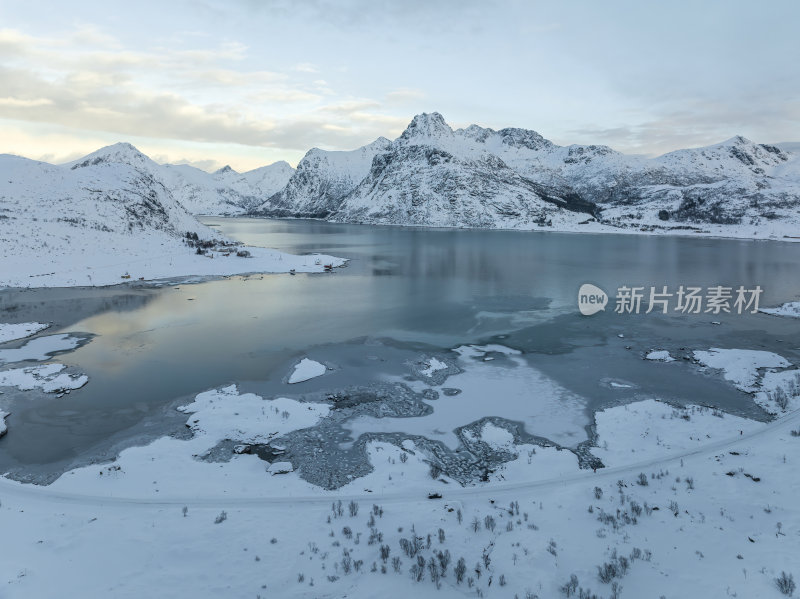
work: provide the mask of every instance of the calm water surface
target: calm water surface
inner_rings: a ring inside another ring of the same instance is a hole
[[[612,310],[587,318],[577,314],[576,292],[583,282],[595,283],[613,295],[619,286],[727,285],[764,288],[761,305],[774,305],[800,297],[800,244],[691,238],[494,231],[439,230],[335,224],[312,221],[208,218],[204,220],[243,242],[300,254],[316,252],[350,258],[348,266],[331,274],[250,276],[154,289],[129,287],[0,292],[0,322],[39,320],[59,323],[50,332],[79,332],[95,335],[87,345],[55,359],[90,375],[85,388],[58,399],[4,390],[0,407],[11,412],[8,435],[0,441],[0,471],[51,473],[90,459],[106,457],[125,444],[179,429],[186,417],[173,409],[202,390],[233,382],[268,396],[297,394],[284,381],[294,361],[305,355],[351,367],[305,384],[303,392],[353,384],[384,374],[403,374],[402,357],[447,350],[464,343],[498,342],[524,351],[525,360],[569,390],[586,398],[590,411],[644,395],[657,396],[678,403],[701,403],[762,419],[750,398],[683,361],[661,368],[641,358],[647,350],[664,347],[682,356],[692,349],[735,347],[774,350],[796,363],[800,362],[800,322],[761,315],[617,315]],[[391,349],[385,360],[363,361],[364,356],[374,356],[376,341]],[[612,389],[602,382],[614,379],[634,383],[630,390]]]

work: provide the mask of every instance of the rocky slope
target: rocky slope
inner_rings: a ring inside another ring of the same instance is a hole
[[[299,163],[296,170],[284,188],[270,197],[265,195],[261,204],[250,212],[268,216],[285,216],[323,218],[338,210],[342,199],[368,174],[374,157],[390,148],[392,143],[383,137],[354,151],[327,151],[316,148],[309,151]]]
[[[593,203],[582,198],[566,185],[553,185],[552,181],[538,181],[524,176],[481,142],[470,139],[460,131],[454,132],[438,113],[417,116],[399,138],[383,153],[376,155],[368,174],[344,199],[334,215],[335,220],[420,225],[482,227],[520,227],[545,225],[555,219],[585,220],[596,212],[597,208]]]

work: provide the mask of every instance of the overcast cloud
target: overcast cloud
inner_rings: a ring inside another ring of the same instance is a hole
[[[391,2],[374,0],[289,2],[275,0],[59,3],[7,0],[0,6],[0,151],[55,161],[75,158],[107,143],[126,140],[164,161],[186,161],[211,169],[227,163],[241,170],[283,159],[295,164],[309,148],[351,149],[381,136],[396,137],[416,112],[439,110],[452,125],[517,126],[535,129],[557,143],[605,143],[620,150],[654,155],[681,147],[710,144],[740,134],[761,142],[800,140],[800,43],[794,30],[800,19],[800,3],[789,0],[761,4],[732,1],[650,3],[632,2],[476,2],[457,0]]]

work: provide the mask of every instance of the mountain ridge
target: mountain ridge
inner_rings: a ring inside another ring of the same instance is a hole
[[[561,230],[603,230],[679,231],[727,227],[749,228],[752,235],[794,234],[792,227],[800,226],[800,172],[799,143],[759,144],[739,135],[709,146],[676,150],[652,158],[623,154],[606,145],[586,144],[557,145],[534,130],[512,127],[497,130],[477,125],[453,129],[439,112],[417,114],[395,140],[381,138],[351,151],[310,149],[294,169],[284,160],[240,174],[227,165],[211,174],[188,165],[158,165],[126,141],[100,149],[66,165],[71,171],[118,162],[147,173],[193,214],[313,218],[359,223],[526,229],[545,226]]]

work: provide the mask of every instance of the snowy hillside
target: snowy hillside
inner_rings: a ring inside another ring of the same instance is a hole
[[[417,115],[402,135],[391,143],[382,139],[352,152],[310,151],[285,189],[256,210],[253,214],[323,217],[342,222],[512,228],[547,226],[563,230],[639,230],[655,232],[690,231],[727,235],[758,237],[796,235],[800,224],[800,161],[794,153],[769,144],[758,144],[739,136],[709,147],[675,151],[653,159],[621,154],[606,146],[588,145],[558,146],[534,131],[512,128],[497,131],[475,125],[453,131],[438,113]]]
[[[0,257],[3,265],[0,286],[106,285],[139,278],[149,279],[190,275],[214,275],[261,271],[322,270],[321,259],[299,256],[289,256],[261,248],[249,248],[250,257],[238,257],[233,243],[199,222],[178,202],[158,175],[157,165],[129,144],[115,144],[68,165],[57,166],[8,155],[0,155]]]

